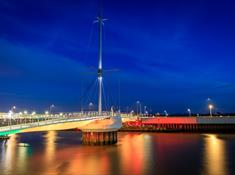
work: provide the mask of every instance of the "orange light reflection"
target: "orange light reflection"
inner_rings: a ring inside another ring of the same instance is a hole
[[[228,168],[226,162],[226,144],[224,140],[217,138],[218,137],[214,134],[208,134],[206,138],[205,139],[204,162],[203,160],[203,174],[214,175],[224,175],[228,174]]]

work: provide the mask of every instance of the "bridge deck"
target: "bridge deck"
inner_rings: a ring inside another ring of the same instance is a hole
[[[43,121],[36,122],[35,119],[33,122],[29,123],[22,123],[14,125],[4,126],[0,127],[0,136],[22,132],[44,131],[53,130],[57,130],[74,129],[82,125],[88,124],[90,121],[107,118],[107,116],[98,116],[94,117],[90,117],[74,118],[60,118]]]

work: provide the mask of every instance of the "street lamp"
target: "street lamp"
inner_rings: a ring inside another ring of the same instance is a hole
[[[31,115],[32,115],[31,119],[31,123],[33,121],[33,117],[36,113],[34,110]]]
[[[142,109],[140,101],[138,101],[136,102],[137,106],[137,114],[138,116],[138,111],[141,116],[142,110]],[[139,111],[138,110],[139,108]]]
[[[147,106],[144,106],[144,114],[147,115],[148,114],[147,110]]]
[[[52,105],[50,105],[49,109],[49,113],[52,113],[52,109],[56,107],[55,106],[53,103]]]
[[[189,117],[191,117],[191,109],[189,107],[187,110],[189,114]]]
[[[13,113],[15,112],[16,108],[16,106],[13,106],[11,110]]]
[[[45,111],[45,121],[47,119],[49,112],[47,111]]]
[[[24,117],[25,121],[24,119],[25,123],[26,125],[27,119],[26,121],[26,116],[28,113],[26,109],[23,113],[24,113]]]
[[[131,110],[130,114],[132,115],[130,116],[133,116],[134,110]]]
[[[136,101],[136,113],[138,116],[138,104],[141,102],[137,101]]]
[[[21,120],[23,113],[21,112],[19,112],[19,119],[20,125],[22,121]]]
[[[91,101],[89,104],[89,110],[90,112],[93,111],[93,103]]]
[[[8,113],[8,125],[12,126],[11,125],[11,123],[13,112],[10,110]]]
[[[13,106],[8,113],[8,117],[10,118],[10,126],[12,122],[11,121],[16,109],[16,106]]]
[[[212,118],[212,113],[213,105],[211,104],[209,104],[208,108],[209,108],[210,115]]]
[[[164,110],[165,116],[168,116],[168,114],[166,110]]]

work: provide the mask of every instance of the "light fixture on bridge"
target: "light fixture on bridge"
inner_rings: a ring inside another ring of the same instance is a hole
[[[11,109],[8,113],[7,117],[11,119],[13,114],[13,111]]]
[[[208,105],[208,106],[210,114],[211,118],[212,116],[212,109],[215,107],[211,104]]]

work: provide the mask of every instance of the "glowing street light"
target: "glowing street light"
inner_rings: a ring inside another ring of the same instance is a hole
[[[209,108],[210,115],[212,118],[212,113],[213,105],[211,104],[209,104],[208,108]]]
[[[168,116],[168,114],[166,110],[164,110],[165,116]]]
[[[89,105],[89,111],[93,111],[93,106],[94,106],[92,102],[90,102]]]
[[[13,106],[11,109],[12,112],[15,112],[16,108],[16,106]]]
[[[49,111],[51,114],[54,107],[55,109],[55,105],[53,103],[51,106],[50,104]]]
[[[34,110],[31,114],[30,120],[31,119],[30,121],[33,122],[33,117],[36,113]]]
[[[135,110],[132,110],[131,109],[130,113],[133,117],[134,111]]]
[[[138,101],[136,102],[137,106],[136,105],[137,109],[137,114],[138,116],[138,111],[141,116],[142,112],[142,109],[140,101]],[[138,110],[139,108],[139,111]]]
[[[13,111],[11,109],[8,113],[8,116],[7,116],[9,120],[8,121],[8,125],[11,125],[11,121],[13,113]]]
[[[147,107],[148,106],[144,106],[144,114],[147,115],[148,114]]]
[[[189,107],[187,110],[189,114],[189,117],[191,117],[191,109]]]
[[[29,114],[28,113],[28,111],[26,110],[22,113],[25,115]],[[24,116],[24,119],[26,125],[27,120],[26,116]]]
[[[45,111],[45,118],[44,118],[46,122],[47,116],[48,118],[49,111]]]

